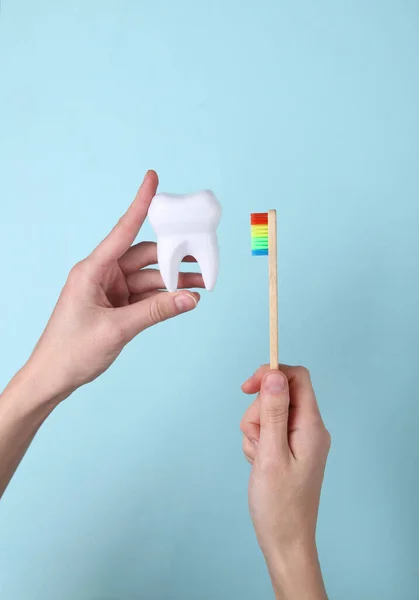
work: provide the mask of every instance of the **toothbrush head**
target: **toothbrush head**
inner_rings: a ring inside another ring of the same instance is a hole
[[[268,213],[251,213],[251,252],[253,256],[268,256]]]

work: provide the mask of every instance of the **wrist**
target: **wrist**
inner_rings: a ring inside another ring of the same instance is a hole
[[[48,412],[52,410],[64,399],[69,395],[60,386],[55,384],[48,371],[31,359],[18,371],[9,384],[4,392],[8,395],[13,398],[14,403],[18,404],[22,412],[30,412],[44,409]]]
[[[299,600],[303,598],[306,600],[327,600],[327,597],[324,585],[315,542],[301,544],[296,544],[292,547],[276,549],[271,552],[265,557],[275,593],[276,598],[283,600]]]

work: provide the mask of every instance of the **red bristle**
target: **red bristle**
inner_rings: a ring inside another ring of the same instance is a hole
[[[252,213],[251,216],[251,225],[267,225],[268,223],[268,213]]]

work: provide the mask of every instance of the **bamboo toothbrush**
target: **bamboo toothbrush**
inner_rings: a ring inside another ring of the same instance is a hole
[[[276,210],[270,210],[266,213],[251,213],[251,248],[253,256],[268,256],[269,278],[269,318],[270,340],[270,369],[278,369],[278,293],[277,248],[277,227]]]

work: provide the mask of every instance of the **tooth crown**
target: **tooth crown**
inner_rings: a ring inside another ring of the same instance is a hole
[[[158,256],[159,266],[164,283],[169,292],[176,291],[177,287],[179,267],[182,260],[186,255],[192,255],[199,263],[207,291],[212,290],[216,282],[218,271],[218,245],[216,232],[221,216],[221,207],[213,192],[206,190],[197,193],[181,195],[177,194],[159,194],[154,197],[150,206],[148,214],[150,222],[157,236]]]
[[[157,194],[152,201],[148,214],[150,222],[157,235],[161,234],[190,233],[211,232],[216,230],[221,216],[221,206],[213,193],[209,190],[205,190],[197,193],[183,195],[179,194]]]

